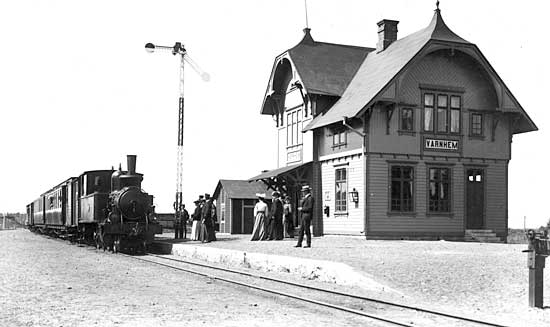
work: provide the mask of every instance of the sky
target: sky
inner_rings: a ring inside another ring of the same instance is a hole
[[[25,206],[51,187],[86,170],[108,169],[121,163],[125,170],[127,153],[137,155],[137,171],[144,174],[143,188],[155,197],[157,212],[171,212],[176,188],[177,127],[179,87],[179,58],[168,53],[148,53],[143,49],[146,43],[171,46],[177,41],[184,43],[190,57],[212,78],[206,83],[187,66],[185,77],[185,118],[183,196],[189,207],[199,194],[213,193],[219,179],[247,179],[277,165],[275,124],[270,116],[260,115],[260,109],[275,57],[298,43],[306,26],[303,0],[255,1],[251,0],[151,1],[128,0],[60,1],[19,0],[1,2],[0,8],[0,212],[24,212]],[[459,36],[477,45],[540,130],[514,136],[509,171],[509,227],[538,227],[550,220],[550,211],[546,205],[550,175],[547,165],[550,118],[546,96],[550,86],[549,79],[547,17],[550,7],[547,1],[505,1],[441,0],[440,7],[445,22]],[[308,4],[308,22],[313,38],[319,41],[370,47],[377,46],[377,21],[384,19],[399,20],[398,39],[426,27],[432,18],[435,0],[416,1],[310,0]]]

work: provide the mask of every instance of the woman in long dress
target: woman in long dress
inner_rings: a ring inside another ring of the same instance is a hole
[[[251,241],[264,240],[268,238],[266,227],[267,218],[269,213],[268,207],[264,200],[265,198],[265,194],[256,194],[258,198],[258,202],[256,204],[254,208],[254,213],[255,219],[253,231]]]
[[[193,222],[191,234],[191,240],[199,240],[200,232],[202,228],[201,218],[202,212],[201,204],[201,199],[194,201],[194,202],[196,206],[195,210],[192,216]]]

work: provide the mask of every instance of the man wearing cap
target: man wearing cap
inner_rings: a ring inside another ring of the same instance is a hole
[[[314,199],[311,195],[311,191],[310,187],[306,185],[302,187],[302,191],[304,196],[301,202],[301,205],[298,209],[301,213],[300,231],[297,245],[294,247],[302,247],[302,243],[305,232],[306,236],[306,244],[305,248],[311,248],[311,233],[310,229],[314,204]]]
[[[283,226],[282,222],[283,212],[283,206],[282,202],[280,198],[280,193],[277,191],[273,191],[272,196],[273,200],[272,201],[271,219],[269,233],[269,240],[283,240]]]

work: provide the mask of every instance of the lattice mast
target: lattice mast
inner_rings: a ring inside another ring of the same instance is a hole
[[[209,80],[209,75],[200,69],[196,63],[189,57],[185,48],[179,41],[172,47],[154,45],[151,43],[145,44],[146,51],[153,52],[157,50],[169,51],[174,55],[179,54],[180,56],[179,92],[178,117],[178,133],[177,156],[177,161],[176,192],[175,201],[173,205],[175,212],[175,219],[181,218],[183,213],[183,162],[184,157],[183,153],[184,137],[184,72],[185,62],[189,63],[191,66],[201,77],[205,81]]]

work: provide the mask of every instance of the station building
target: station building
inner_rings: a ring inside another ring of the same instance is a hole
[[[298,207],[300,186],[307,184],[312,187],[316,203],[313,225],[314,235],[333,234],[363,235],[370,239],[467,239],[473,232],[492,233],[502,240],[506,238],[508,225],[508,170],[513,135],[537,130],[536,126],[476,45],[458,36],[446,25],[438,8],[426,28],[402,38],[397,37],[398,21],[384,19],[378,23],[378,42],[375,48],[352,46],[315,41],[307,27],[303,39],[295,46],[276,57],[261,109],[261,114],[273,116],[278,133],[278,168],[249,179],[262,181],[270,188],[280,190],[294,198],[294,205]]]

